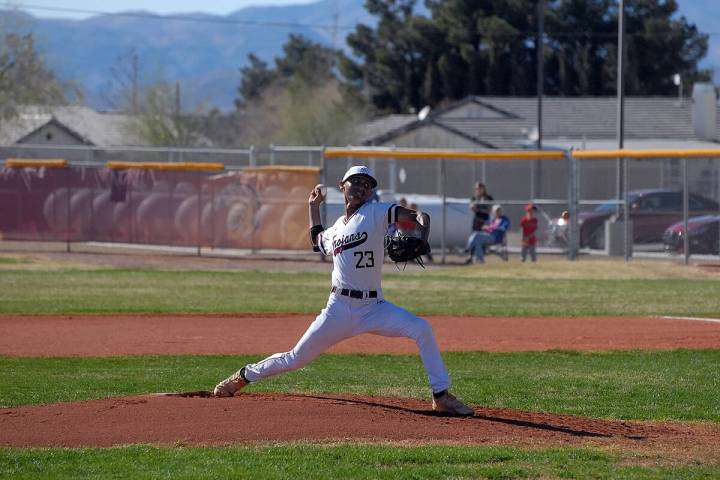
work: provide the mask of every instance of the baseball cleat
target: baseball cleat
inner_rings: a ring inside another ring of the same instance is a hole
[[[450,393],[445,393],[444,395],[438,398],[433,398],[432,406],[433,410],[444,415],[457,416],[471,416],[475,413],[473,409],[465,404]]]
[[[242,369],[241,369],[215,386],[213,394],[217,397],[232,397],[238,391],[247,385],[249,382],[245,380],[242,374]]]

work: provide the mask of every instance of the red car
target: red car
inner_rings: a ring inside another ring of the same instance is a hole
[[[688,218],[689,246],[690,253],[707,254],[716,254],[720,253],[719,245],[720,221],[720,215],[708,215],[704,216]],[[665,232],[663,239],[666,251],[674,253],[684,253],[684,235],[685,229],[683,220],[669,227]]]

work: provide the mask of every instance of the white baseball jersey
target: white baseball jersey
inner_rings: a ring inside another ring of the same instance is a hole
[[[381,286],[381,274],[385,248],[385,236],[389,225],[396,222],[397,206],[391,203],[365,203],[352,215],[347,220],[344,215],[338,219],[335,224],[318,235],[317,244],[323,254],[333,256],[333,263],[332,284],[337,287],[363,291],[380,290]]]
[[[450,380],[430,325],[427,321],[384,299],[381,294],[371,298],[354,298],[337,292],[330,294],[327,304],[294,347],[289,351],[274,354],[256,363],[246,365],[244,373],[246,379],[253,382],[281,373],[301,368],[340,341],[365,333],[394,337],[405,337],[413,339],[416,343],[433,392],[440,392],[449,389]],[[350,218],[340,217],[333,226],[317,235],[316,243],[322,253],[333,256],[334,267],[332,277],[332,285],[343,289],[367,291],[380,290],[385,236],[389,225],[395,223],[397,214],[397,205],[388,203],[365,203]]]

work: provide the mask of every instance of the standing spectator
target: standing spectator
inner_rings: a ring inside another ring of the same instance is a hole
[[[525,214],[520,221],[520,225],[522,229],[522,243],[521,256],[522,262],[526,261],[527,254],[529,253],[532,262],[536,262],[536,249],[537,239],[535,234],[538,226],[538,221],[535,215],[537,208],[533,203],[528,203],[525,208]]]
[[[471,198],[469,207],[473,214],[472,231],[482,231],[482,227],[487,223],[490,217],[490,207],[494,199],[487,191],[485,184],[481,182],[476,182],[475,187],[475,194]]]
[[[469,236],[467,249],[470,253],[470,257],[465,263],[484,263],[485,246],[501,243],[504,241],[505,234],[510,227],[510,222],[507,216],[503,215],[501,205],[495,204],[492,208],[492,212],[493,218],[488,225],[483,226],[481,231],[475,231]]]

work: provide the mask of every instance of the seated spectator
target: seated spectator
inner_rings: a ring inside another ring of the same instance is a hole
[[[521,259],[524,263],[528,254],[529,254],[532,262],[536,262],[536,245],[537,243],[536,232],[538,225],[538,219],[534,216],[538,208],[532,203],[528,203],[525,208],[525,214],[520,221],[520,225],[522,229],[522,240]]]
[[[401,197],[398,202],[398,204],[404,208],[408,208],[408,203],[406,198],[405,197]]]
[[[475,231],[469,236],[467,248],[470,253],[470,257],[465,263],[484,263],[485,246],[502,243],[506,233],[510,226],[510,221],[502,212],[502,207],[496,203],[492,208],[492,219],[489,224],[483,226],[481,231]]]
[[[492,196],[488,194],[484,183],[480,182],[476,182],[475,187],[475,194],[470,200],[469,208],[473,212],[472,231],[481,231],[483,226],[488,222],[489,218],[490,206],[494,200]]]

